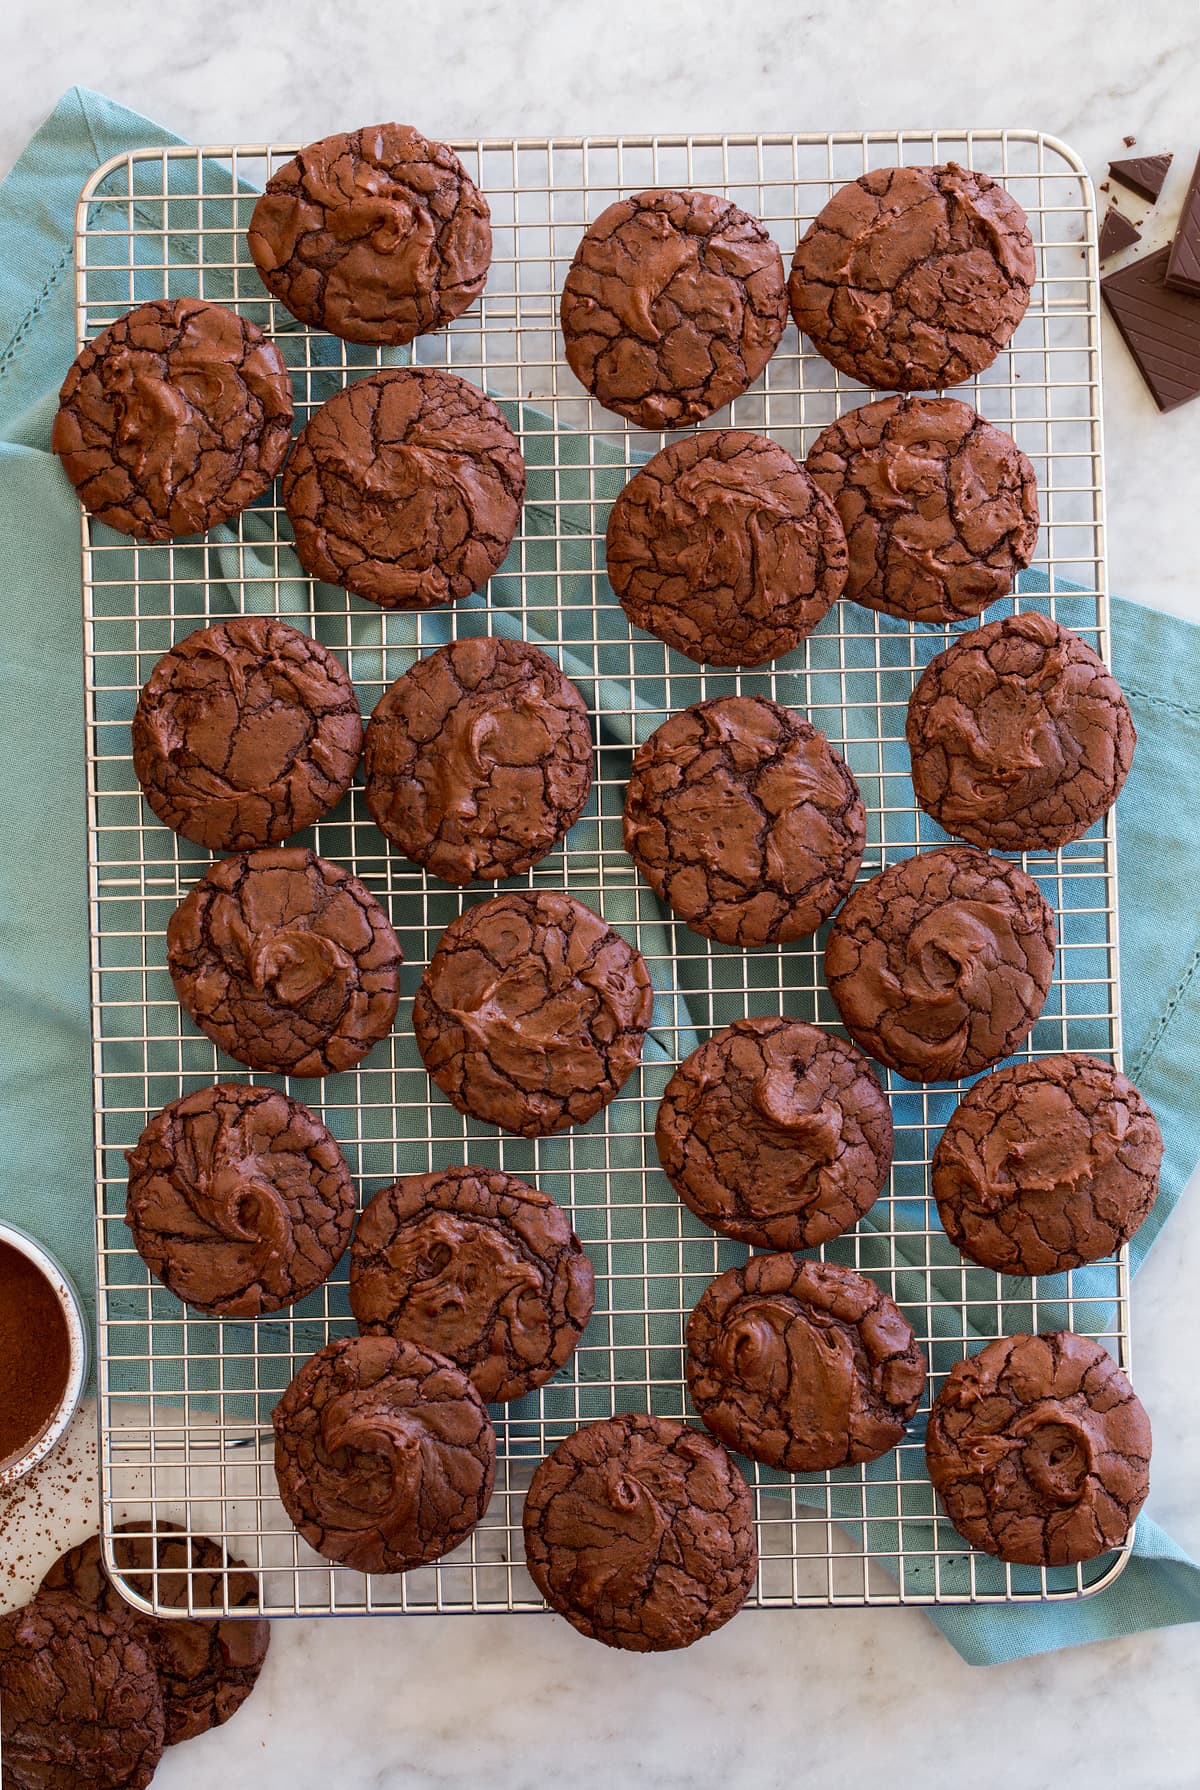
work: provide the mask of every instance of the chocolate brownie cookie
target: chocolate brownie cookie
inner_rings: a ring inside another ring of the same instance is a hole
[[[331,1342],[303,1364],[274,1411],[275,1469],[281,1501],[304,1540],[327,1559],[363,1572],[399,1573],[440,1558],[466,1539],[484,1514],[493,1490],[496,1438],[484,1404],[468,1379],[452,1362],[411,1342],[374,1335]]]
[[[300,847],[275,847],[215,862],[171,916],[167,931],[168,967],[182,1007],[220,1049],[253,1069],[299,1077],[317,1077],[353,1067],[391,1029],[398,1003],[401,950],[386,914],[362,883],[342,868]]]
[[[687,1646],[727,1623],[740,1610],[756,1581],[757,1562],[752,1495],[738,1467],[718,1444],[691,1426],[644,1414],[624,1414],[585,1426],[567,1438],[538,1466],[525,1501],[523,1519],[527,1564],[538,1590],[580,1633],[607,1645],[637,1652],[663,1651]]]
[[[482,587],[503,562],[520,520],[526,473],[518,442],[499,408],[479,390],[452,373],[431,369],[385,369],[357,379],[314,412],[297,438],[280,483],[299,558],[306,572],[388,609],[421,610],[453,602]]]
[[[998,1272],[1029,1276],[1055,1273],[1110,1256],[1134,1234],[1149,1213],[1157,1194],[1164,1141],[1151,1109],[1136,1088],[1114,1068],[1091,1057],[1077,1054],[1045,1057],[999,1069],[975,1084],[962,1098],[934,1150],[931,1185],[945,1230],[962,1253]]]
[[[788,1018],[745,1018],[713,1036],[683,1061],[667,1085],[657,1116],[655,1138],[660,1161],[673,1186],[693,1213],[716,1231],[759,1248],[796,1250],[814,1247],[851,1228],[873,1204],[885,1182],[892,1162],[893,1128],[890,1106],[865,1058],[851,1045],[818,1027]]]
[[[728,201],[702,192],[644,191],[610,205],[585,231],[563,287],[561,321],[567,360],[579,381],[607,408],[648,430],[678,429],[707,417],[744,392],[760,374],[780,341],[788,317],[782,254],[761,222]]]
[[[929,1475],[952,1523],[971,1545],[1009,1562],[1057,1566],[1088,1560],[1121,1544],[1148,1493],[1151,1432],[1147,1414],[1111,1355],[1098,1342],[1066,1332],[1004,1337],[954,1366],[933,1404],[925,1440]]]
[[[140,694],[132,725],[133,768],[150,808],[166,826],[210,850],[226,852],[277,843],[317,821],[342,799],[361,754],[363,727],[353,686],[343,664],[325,646],[274,617],[240,616],[193,632],[160,659]]]
[[[967,847],[949,846],[901,861],[854,890],[831,927],[825,954],[826,980],[847,1031],[876,1060],[915,1082],[955,1080],[979,1072],[1011,1053],[1027,1037],[1043,1007],[1053,978],[1056,937],[1054,913],[1033,880],[1014,864]]]
[[[610,512],[606,540],[607,574],[631,622],[698,662],[721,666],[755,665],[788,652],[816,626],[842,591],[848,562],[842,528],[832,505],[787,451],[766,437],[734,429],[692,435],[669,445],[642,467],[624,488]]]
[[[837,369],[868,386],[901,391],[940,389],[958,384],[988,367],[1008,342],[1025,313],[1036,274],[1036,260],[1026,214],[1009,192],[986,174],[951,164],[874,170],[838,189],[797,245],[787,292],[797,327]]]
[[[912,759],[912,781],[918,802],[946,831],[979,845],[1009,852],[1052,850],[1083,835],[1115,802],[1130,768],[1137,735],[1121,688],[1092,648],[1074,633],[1039,613],[1004,618],[959,638],[927,665],[910,698],[906,732]]]
[[[484,289],[492,250],[489,206],[452,149],[407,126],[391,123],[326,137],[309,145],[272,175],[254,209],[247,236],[250,252],[266,287],[303,323],[356,343],[400,345],[425,332],[442,328],[469,307]]]
[[[365,772],[367,805],[377,825],[408,857],[445,881],[458,884],[503,878],[523,872],[553,849],[582,813],[591,786],[593,753],[590,720],[581,694],[547,655],[524,642],[485,636],[455,640],[418,661],[386,691],[373,712],[367,734]]]
[[[63,1594],[42,1596],[0,1618],[0,1745],[5,1790],[146,1790],[161,1759],[164,1741],[163,1699],[158,1677],[143,1647],[129,1628]]]
[[[703,1423],[727,1446],[765,1464],[791,1472],[822,1471],[876,1458],[897,1445],[920,1402],[926,1379],[926,1361],[909,1324],[892,1300],[868,1279],[844,1267],[776,1254],[752,1257],[743,1267],[729,1269],[708,1286],[688,1321],[686,1371],[690,1394]]]
[[[133,1634],[157,1672],[163,1696],[166,1745],[173,1745],[227,1722],[254,1689],[270,1644],[270,1624],[265,1620],[162,1620],[142,1614],[125,1601],[108,1577],[103,1562],[101,1538],[97,1535],[61,1556],[43,1578],[41,1592],[66,1592]],[[115,1530],[114,1555],[120,1573],[140,1596],[180,1609],[221,1603],[227,1597],[232,1607],[252,1607],[258,1603],[258,1580],[246,1570],[225,1574],[226,1556],[220,1545],[205,1536],[190,1537],[176,1525],[158,1521],[154,1538],[144,1533],[146,1523],[124,1523]],[[241,1566],[232,1556],[227,1564]]]
[[[125,1217],[139,1254],[156,1277],[189,1306],[221,1316],[256,1317],[286,1307],[324,1283],[347,1246],[357,1207],[350,1172],[332,1134],[306,1107],[275,1090],[225,1082],[171,1102],[151,1120],[126,1158],[130,1169]]]
[[[955,398],[891,397],[848,412],[818,435],[805,464],[812,479],[836,506],[849,546],[849,567],[845,595],[862,605],[913,621],[944,623],[971,617],[1011,590],[1016,574],[1031,562],[1039,534],[1039,508],[1034,467],[1012,438]]]
[[[81,351],[63,384],[50,442],[86,509],[112,529],[155,543],[204,532],[237,515],[269,487],[287,452],[294,412],[291,382],[281,354],[253,323],[220,306],[193,297],[144,303],[116,320]]]
[[[594,1293],[593,1268],[564,1212],[549,1197],[512,1174],[482,1168],[454,1167],[437,1172],[406,1177],[376,1194],[365,1209],[355,1234],[350,1271],[350,1301],[360,1332],[407,1339],[445,1355],[467,1374],[481,1398],[490,1403],[515,1399],[543,1384],[572,1354],[592,1313]]]
[[[508,893],[466,910],[444,932],[413,1001],[412,1030],[429,1074],[460,1111],[525,1137],[541,1136],[585,1122],[612,1100],[639,1063],[653,1008],[653,987],[643,956],[587,906],[562,892],[532,891]]]
[[[653,890],[695,933],[745,947],[791,942],[809,936],[834,910],[853,884],[865,845],[865,812],[855,779],[839,753],[799,714],[761,696],[714,698],[672,716],[654,732],[635,754],[624,807],[624,846]]]

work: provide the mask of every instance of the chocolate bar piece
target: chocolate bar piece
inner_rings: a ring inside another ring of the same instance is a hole
[[[1104,277],[1099,286],[1114,320],[1160,410],[1172,410],[1200,394],[1200,299],[1167,287],[1163,282],[1171,249],[1163,248]]]
[[[1111,161],[1108,174],[1151,203],[1155,202],[1161,192],[1169,168],[1174,156],[1170,154]]]
[[[1102,263],[1141,238],[1141,232],[1111,204],[1104,218],[1099,238],[1099,259]]]
[[[1180,291],[1200,296],[1200,159],[1198,157],[1184,202],[1176,234],[1171,246],[1166,275],[1167,286]]]

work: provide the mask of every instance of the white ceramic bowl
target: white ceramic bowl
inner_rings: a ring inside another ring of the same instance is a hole
[[[57,1296],[67,1325],[70,1352],[67,1385],[61,1402],[50,1425],[30,1446],[24,1454],[13,1459],[0,1469],[0,1492],[9,1489],[41,1463],[58,1444],[75,1414],[87,1382],[90,1353],[89,1334],[78,1292],[64,1270],[42,1245],[18,1227],[0,1222],[0,1243],[7,1244],[25,1257],[39,1269]]]

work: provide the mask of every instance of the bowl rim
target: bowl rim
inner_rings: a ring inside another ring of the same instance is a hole
[[[22,1455],[13,1457],[0,1467],[0,1493],[9,1490],[36,1468],[58,1445],[80,1405],[87,1382],[90,1359],[90,1338],[81,1297],[73,1281],[50,1251],[34,1236],[20,1226],[7,1221],[0,1221],[0,1243],[8,1244],[40,1270],[56,1295],[67,1326],[70,1348],[70,1358],[66,1388],[53,1419]]]

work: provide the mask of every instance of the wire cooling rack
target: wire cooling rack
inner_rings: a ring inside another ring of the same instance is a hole
[[[631,751],[672,710],[731,691],[766,694],[807,711],[849,758],[869,810],[863,878],[943,836],[914,806],[902,731],[911,683],[948,636],[839,603],[807,642],[771,669],[707,672],[630,629],[603,577],[606,510],[633,465],[667,438],[633,431],[588,399],[565,366],[557,331],[557,297],[584,225],[621,193],[674,184],[725,194],[765,220],[785,254],[837,185],[874,166],[958,159],[1000,177],[1028,211],[1040,263],[1033,303],[1006,353],[961,395],[1017,438],[1037,469],[1043,520],[1038,557],[1019,597],[990,610],[1047,609],[1107,655],[1096,231],[1092,190],[1077,156],[1055,140],[1026,130],[855,135],[460,142],[454,146],[491,203],[496,251],[485,297],[446,331],[414,344],[416,363],[450,367],[497,395],[520,430],[530,472],[525,521],[505,566],[485,591],[449,611],[390,615],[302,576],[275,493],[199,543],[140,546],[83,518],[103,1517],[219,1535],[258,1573],[264,1612],[509,1611],[541,1607],[523,1564],[521,1494],[538,1459],[581,1422],[625,1409],[688,1416],[681,1341],[688,1313],[710,1278],[747,1252],[707,1231],[682,1206],[656,1164],[655,1108],[675,1063],[714,1029],[745,1015],[779,1013],[835,1025],[819,962],[823,941],[748,953],[701,941],[662,910],[621,849],[619,819]],[[236,610],[277,613],[332,645],[349,665],[365,713],[422,649],[488,629],[541,642],[575,678],[595,719],[597,780],[590,805],[566,842],[516,885],[568,888],[638,942],[659,990],[645,1063],[603,1115],[559,1137],[526,1142],[459,1116],[428,1081],[409,1034],[410,999],[443,927],[492,888],[463,893],[430,880],[385,844],[357,790],[302,841],[353,869],[389,908],[407,955],[397,1030],[355,1070],[318,1082],[278,1082],[224,1060],[180,1013],[165,966],[165,924],[208,860],[158,824],[141,803],[129,756],[129,726],[138,690],[162,652],[195,628]],[[164,1102],[228,1076],[285,1086],[317,1111],[343,1144],[363,1201],[395,1175],[472,1160],[530,1177],[567,1207],[597,1269],[597,1310],[573,1361],[541,1392],[495,1411],[500,1461],[495,1499],[475,1536],[444,1561],[400,1577],[366,1578],[325,1563],[297,1537],[275,1495],[269,1414],[296,1368],[329,1337],[351,1333],[345,1267],[301,1306],[250,1325],[190,1314],[148,1276],[124,1228],[125,1151]],[[357,349],[301,327],[265,293],[244,246],[255,191],[294,149],[261,145],[137,150],[99,168],[79,202],[77,244],[80,342],[136,301],[191,293],[232,304],[276,338],[293,373],[300,421],[352,377],[409,353]],[[1120,1572],[1124,1551],[1076,1569],[1012,1568],[971,1552],[937,1509],[922,1463],[926,1403],[898,1451],[859,1469],[792,1477],[752,1467],[762,1567],[755,1599],[764,1606],[1066,1599],[1096,1591]],[[960,1090],[887,1079],[897,1127],[892,1182],[864,1222],[821,1254],[869,1274],[897,1298],[931,1360],[930,1396],[956,1359],[1000,1334],[1067,1326],[1100,1339],[1128,1366],[1127,1277],[1123,1259],[1039,1282],[1004,1279],[965,1262],[944,1236],[928,1193],[928,1159]],[[1056,981],[1027,1051],[1085,1050],[1119,1061],[1114,838],[1110,821],[1064,850],[1023,860],[1055,907],[1061,936]],[[756,387],[706,425],[763,429],[802,458],[820,427],[867,396],[800,343],[793,325]]]

